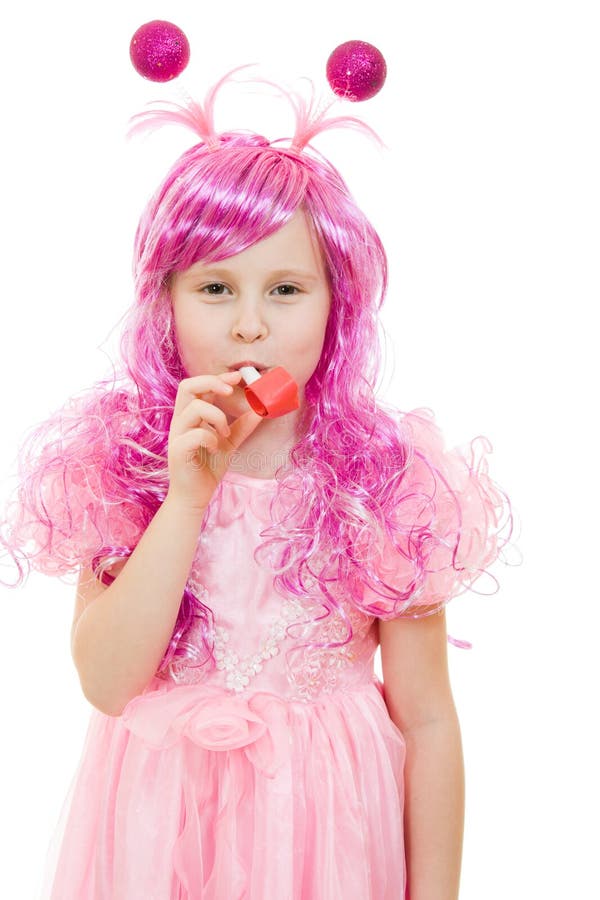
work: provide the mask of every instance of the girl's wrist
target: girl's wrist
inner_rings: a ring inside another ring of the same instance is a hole
[[[178,494],[168,491],[162,505],[175,510],[181,515],[202,519],[207,507],[204,505],[197,505]]]

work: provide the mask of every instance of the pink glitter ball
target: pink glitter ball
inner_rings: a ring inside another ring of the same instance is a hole
[[[344,43],[335,48],[328,58],[326,69],[327,80],[335,94],[351,101],[363,101],[372,97],[379,92],[385,81],[387,70],[384,57],[376,47],[364,41],[353,40]]]
[[[186,36],[182,30],[171,22],[160,20],[153,20],[139,27],[134,34],[130,43],[130,59],[137,72],[144,77],[157,82],[165,82],[173,79],[180,75],[187,65],[190,57],[190,47]]]

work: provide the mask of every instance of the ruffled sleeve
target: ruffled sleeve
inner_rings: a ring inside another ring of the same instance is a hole
[[[402,595],[389,600],[367,587],[363,599],[371,613],[384,620],[400,617],[421,617],[441,610],[451,599],[469,589],[498,557],[512,530],[512,513],[509,499],[489,477],[486,455],[493,451],[490,442],[483,436],[476,437],[467,446],[445,449],[443,436],[430,409],[423,408],[404,414],[400,422],[410,447],[405,474],[398,482],[398,494],[393,517],[395,536],[393,543],[388,540],[376,570],[379,577]],[[501,536],[508,526],[510,530],[507,536]],[[496,579],[487,573],[496,584]]]
[[[35,480],[21,486],[19,499],[11,503],[13,533],[18,535],[19,543],[31,569],[50,576],[58,577],[77,573],[80,566],[90,566],[95,556],[101,551],[135,547],[144,529],[138,509],[118,498],[111,499],[106,487],[112,476],[103,460],[90,447],[88,452],[52,460],[43,471],[35,471]]]

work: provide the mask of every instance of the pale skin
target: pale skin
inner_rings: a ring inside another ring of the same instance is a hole
[[[239,373],[226,371],[229,364],[252,358],[268,366],[283,365],[298,384],[300,401],[321,354],[331,301],[327,277],[319,245],[304,213],[299,210],[283,228],[239,254],[214,264],[196,264],[171,278],[170,289],[176,335],[182,362],[189,376],[179,385],[169,437],[169,489],[167,498],[128,562],[113,567],[114,583],[106,589],[87,568],[80,573],[72,630],[73,655],[88,698],[109,714],[119,714],[129,697],[139,693],[157,666],[170,636],[203,514],[219,480],[235,458],[235,469],[258,478],[272,478],[287,452],[297,442],[296,427],[300,410],[272,420],[260,418],[248,405]],[[460,730],[448,673],[445,613],[422,618],[378,621],[386,704],[391,718],[404,736],[407,747],[404,826],[410,900],[455,900],[458,896],[464,813],[464,774]],[[153,622],[153,636],[142,646],[137,625],[141,617],[134,605],[142,599],[146,623]],[[81,615],[105,592],[110,601],[90,615],[75,642]],[[172,535],[175,522],[185,526],[185,537],[166,548],[164,535]],[[106,678],[116,671],[123,674],[107,700]],[[170,554],[167,574],[164,565],[150,569],[161,555]],[[138,644],[135,672],[131,659],[131,645]],[[169,602],[169,618],[160,611]],[[102,637],[111,650],[103,651]]]
[[[401,618],[378,622],[385,700],[391,718],[403,734],[406,743],[404,835],[409,893],[406,900],[454,900],[458,899],[463,838],[465,778],[460,726],[452,694],[448,669],[446,617],[444,610],[419,619]]]

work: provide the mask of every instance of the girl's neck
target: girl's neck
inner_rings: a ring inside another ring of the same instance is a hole
[[[258,478],[274,478],[278,469],[282,466],[289,466],[291,448],[297,443],[297,438],[294,432],[296,418],[294,414],[276,419],[265,419],[243,443],[239,450],[232,455],[230,465],[232,471]]]

